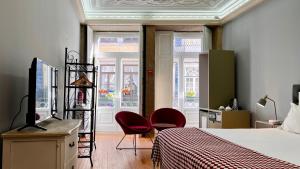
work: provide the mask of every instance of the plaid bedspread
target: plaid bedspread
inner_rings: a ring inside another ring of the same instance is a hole
[[[226,140],[213,135],[197,128],[174,128],[161,131],[156,138],[153,147],[151,156],[155,168],[159,164],[162,169],[241,169],[239,168],[248,169],[299,169],[300,167],[290,163],[277,159],[266,156],[262,154],[238,145]]]

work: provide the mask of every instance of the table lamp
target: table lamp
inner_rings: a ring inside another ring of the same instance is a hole
[[[273,102],[275,115],[275,120],[271,119],[273,120],[269,120],[269,123],[274,124],[280,124],[281,122],[281,121],[277,119],[276,105],[274,100],[270,98],[266,95],[267,96],[262,97],[264,98],[259,99],[259,102],[258,100],[257,105],[262,106],[260,107],[265,107],[265,106],[267,102],[267,100],[271,100],[269,101]]]

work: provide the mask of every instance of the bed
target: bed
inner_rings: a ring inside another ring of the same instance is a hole
[[[295,168],[300,169],[300,145],[300,134],[297,134],[285,131],[280,128],[252,129],[210,129],[188,128],[174,128],[161,131],[156,138],[153,146],[151,158],[155,167],[160,166],[161,169],[197,169],[216,168],[221,169],[226,168],[230,169],[243,168],[268,169],[290,169]],[[294,103],[298,103],[298,100],[293,97]]]

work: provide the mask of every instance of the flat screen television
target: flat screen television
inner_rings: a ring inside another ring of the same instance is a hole
[[[35,127],[43,130],[47,130],[37,125],[38,123],[52,117],[54,117],[57,112],[57,69],[49,65],[40,59],[35,57],[32,62],[31,66],[29,70],[29,85],[28,108],[28,112],[26,116],[26,125],[18,130],[28,127]]]

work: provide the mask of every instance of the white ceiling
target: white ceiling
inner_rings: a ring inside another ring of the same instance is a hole
[[[110,23],[114,22],[131,23],[154,23],[158,21],[174,21],[178,22],[182,21],[197,22],[197,23],[202,22],[218,23],[237,11],[240,11],[246,7],[253,6],[264,0],[78,0],[77,5],[80,5],[79,9],[81,9],[85,21],[95,23]]]

